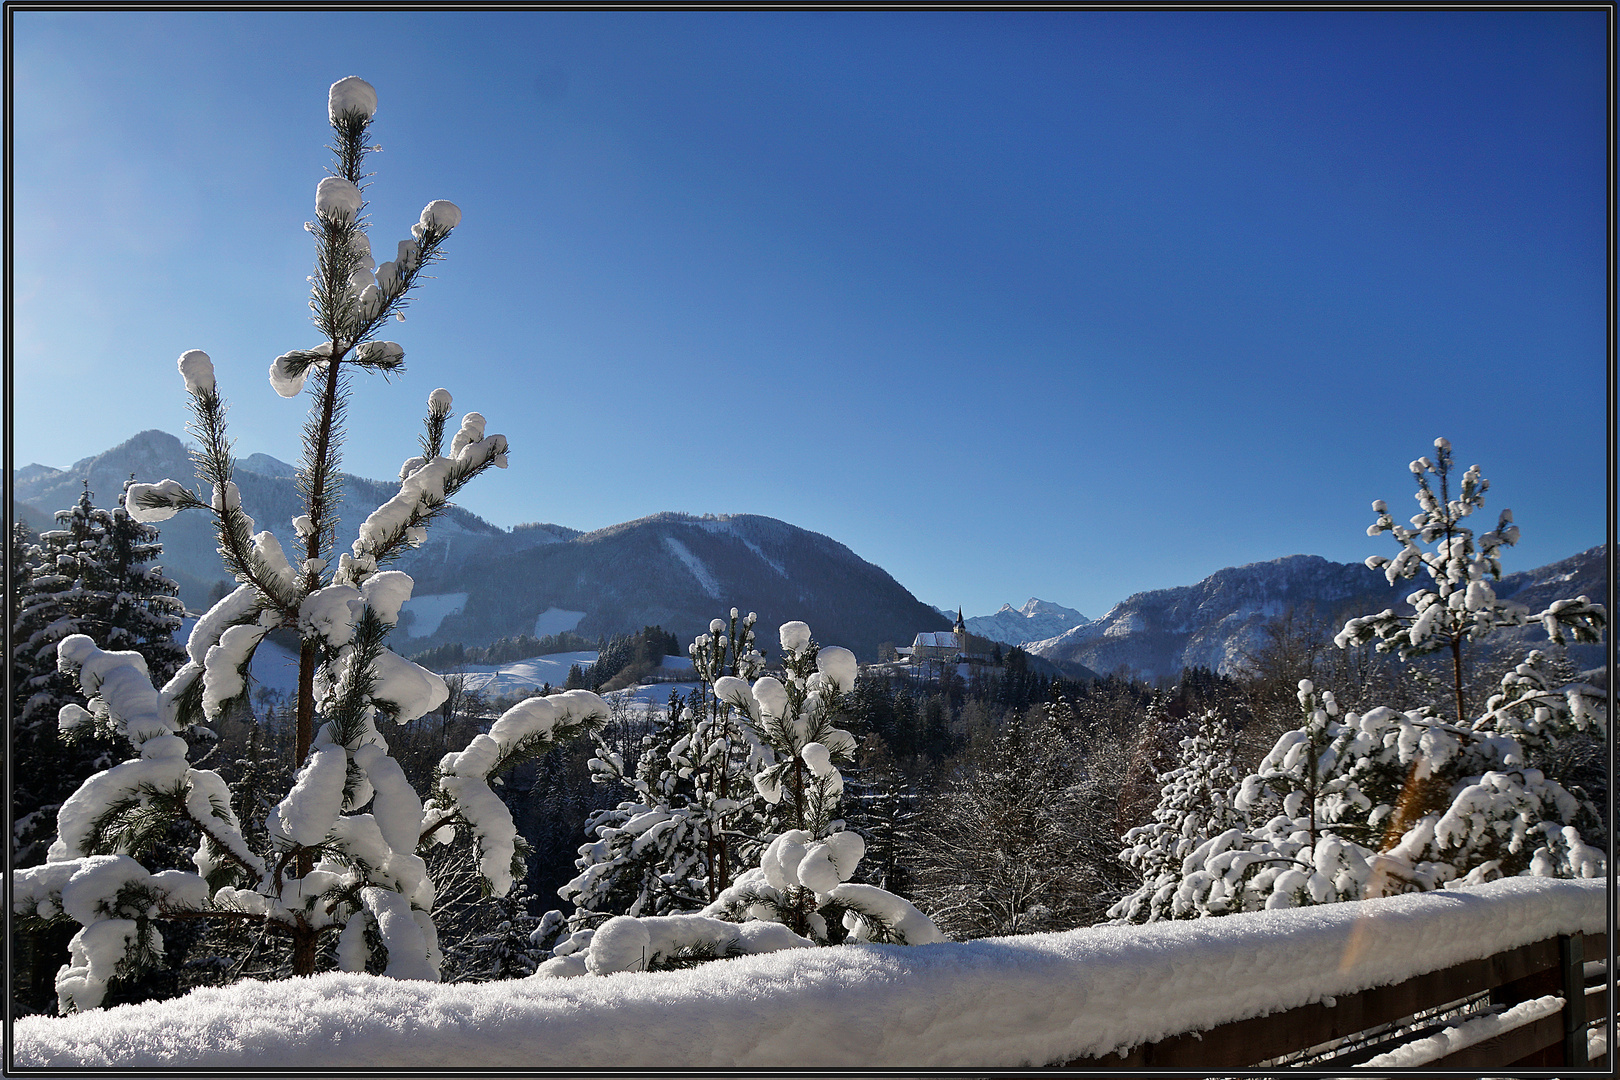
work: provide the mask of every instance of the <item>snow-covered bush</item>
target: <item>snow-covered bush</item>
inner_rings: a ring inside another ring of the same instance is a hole
[[[403,306],[460,217],[454,205],[430,202],[391,262],[375,264],[366,230],[362,164],[376,98],[371,86],[352,76],[333,85],[329,100],[337,161],[316,196],[317,264],[310,305],[322,342],[280,355],[270,367],[270,384],[283,397],[312,394],[298,479],[304,510],[292,520],[302,548],[290,557],[270,531],[256,532],[232,480],[234,464],[212,360],[198,349],[178,361],[194,417],[197,472],[210,490],[195,492],[176,479],[129,485],[124,506],[133,519],[152,523],[193,508],[214,515],[220,555],[240,585],[199,619],[185,647],[189,660],[159,690],[139,652],[105,651],[85,635],[69,635],[58,646],[59,667],[76,678],[90,701],[59,710],[63,731],[92,725],[127,742],[135,756],[89,778],[62,806],[46,864],[14,873],[13,914],[35,919],[70,918],[81,925],[55,984],[63,1011],[100,1005],[112,978],[136,971],[160,955],[162,920],[209,918],[250,922],[287,945],[293,974],[312,973],[326,954],[343,970],[379,969],[395,977],[437,980],[441,957],[431,916],[435,887],[420,851],[464,829],[471,837],[487,891],[502,896],[522,874],[523,847],[508,809],[489,787],[496,774],[600,725],[608,714],[602,699],[584,690],[524,701],[439,764],[425,804],[390,754],[381,725],[405,723],[438,707],[447,695],[442,679],[389,651],[384,643],[413,587],[409,575],[383,567],[425,536],[425,528],[473,476],[506,464],[507,440],[486,433],[484,416],[468,412],[445,446],[452,397],[443,388],[431,392],[419,454],[404,462],[399,492],[360,524],[350,550],[336,555],[338,457],[350,380],[357,371],[402,371],[404,349],[377,336]],[[266,817],[263,845],[249,844],[223,778],[190,764],[186,736],[247,692],[247,672],[258,644],[273,628],[295,629],[301,640],[293,783]],[[190,869],[148,867],[160,837],[178,820],[193,829],[197,842]]]
[[[1503,627],[1539,621],[1552,639],[1594,640],[1606,626],[1606,611],[1584,597],[1557,601],[1538,615],[1497,599],[1487,580],[1501,577],[1496,551],[1518,538],[1508,512],[1475,551],[1471,532],[1459,523],[1482,505],[1487,482],[1471,467],[1458,500],[1449,499],[1450,445],[1438,439],[1438,462],[1413,461],[1421,509],[1410,530],[1394,524],[1381,500],[1370,533],[1393,532],[1404,548],[1396,560],[1368,559],[1393,581],[1426,566],[1436,586],[1409,596],[1415,614],[1384,613],[1350,620],[1335,641],[1342,648],[1370,641],[1404,659],[1448,649],[1453,657],[1455,714],[1440,715],[1428,707],[1402,712],[1385,707],[1344,713],[1332,693],[1300,680],[1301,726],[1284,733],[1256,770],[1228,793],[1234,816],[1189,825],[1185,841],[1166,851],[1157,875],[1111,913],[1119,921],[1199,916],[1388,895],[1523,874],[1575,878],[1604,875],[1605,856],[1582,837],[1581,824],[1598,822],[1598,811],[1579,789],[1571,791],[1543,769],[1561,743],[1579,737],[1607,738],[1607,704],[1595,687],[1556,680],[1539,651],[1507,673],[1481,713],[1465,720],[1463,645]],[[1151,858],[1140,829],[1123,858]],[[1160,814],[1172,815],[1181,791],[1167,786]],[[1438,476],[1441,492],[1437,499],[1424,474]]]
[[[713,727],[693,764],[680,764],[673,775],[694,775],[708,765],[711,778],[725,775],[734,756],[749,767],[757,796],[780,810],[786,828],[763,845],[758,865],[742,872],[696,914],[621,915],[568,935],[536,974],[558,977],[671,967],[718,957],[849,940],[919,944],[945,939],[931,921],[906,900],[877,887],[850,881],[864,852],[864,841],[834,817],[844,785],[835,760],[849,761],[855,747],[854,737],[837,726],[843,700],[855,685],[856,659],[847,649],[817,647],[806,624],[792,621],[779,628],[785,679],[762,674],[763,660],[752,648],[751,615],[740,634],[734,612],[728,646],[721,643],[727,626],[719,619],[691,650],[696,664],[712,686],[716,718],[736,714],[735,745]],[[674,821],[664,810],[646,809],[655,820],[637,836]],[[673,764],[692,748],[676,746],[666,757]],[[715,814],[715,799],[698,804]],[[634,818],[622,831],[633,833]]]

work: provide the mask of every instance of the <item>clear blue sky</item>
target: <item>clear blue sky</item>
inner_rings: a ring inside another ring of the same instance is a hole
[[[187,418],[175,357],[193,347],[213,355],[240,449],[295,461],[304,402],[277,398],[264,374],[276,354],[316,342],[306,307],[314,189],[327,163],[326,87],[356,73],[377,87],[373,247],[389,252],[431,198],[457,201],[465,219],[395,337],[408,352],[404,377],[362,381],[351,409],[347,470],[385,479],[412,453],[426,393],[442,384],[512,441],[511,467],[468,488],[461,504],[502,526],[540,519],[589,530],[662,510],[770,515],[836,537],[928,601],[982,614],[1037,594],[1096,616],[1133,591],[1192,583],[1220,567],[1305,552],[1349,562],[1394,548],[1364,536],[1375,497],[1411,508],[1408,463],[1443,433],[1493,481],[1490,510],[1511,505],[1525,537],[1507,567],[1522,570],[1603,542],[1605,513],[1607,14],[1595,11],[624,13],[27,12],[14,14],[14,460],[62,467],[153,426],[179,434]]]

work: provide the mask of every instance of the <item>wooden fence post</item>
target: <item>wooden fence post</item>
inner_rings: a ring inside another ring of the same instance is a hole
[[[1578,934],[1559,936],[1559,955],[1562,972],[1563,993],[1564,1065],[1584,1068],[1588,1064],[1587,1047],[1587,1020],[1583,936]]]

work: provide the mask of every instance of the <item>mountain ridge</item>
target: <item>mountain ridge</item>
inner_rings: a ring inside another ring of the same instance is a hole
[[[759,515],[696,515],[665,511],[586,532],[550,523],[524,523],[505,529],[453,506],[438,519],[425,546],[406,553],[397,566],[413,575],[427,633],[401,644],[412,649],[453,641],[479,645],[536,631],[545,620],[577,616],[576,631],[589,636],[615,634],[656,624],[683,637],[694,636],[733,606],[758,612],[762,647],[780,621],[806,620],[823,643],[844,645],[871,660],[883,644],[908,645],[918,632],[947,629],[957,614],[921,603],[889,574],[830,537]],[[1150,678],[1174,678],[1188,665],[1234,672],[1267,621],[1290,610],[1330,623],[1400,604],[1419,583],[1404,580],[1393,586],[1360,563],[1338,564],[1314,555],[1294,555],[1222,569],[1192,585],[1137,592],[1094,621],[1072,609],[1031,597],[1023,606],[963,620],[972,634],[1022,648],[1053,663],[1108,673],[1123,668]],[[198,484],[188,450],[177,437],[152,429],[63,470],[29,464],[14,473],[14,515],[30,524],[51,522],[51,510],[72,506],[87,479],[101,504],[111,504],[130,473],[147,482],[170,477]],[[215,553],[212,523],[205,514],[181,514],[163,524],[164,571],[181,583],[183,599],[193,608],[204,606],[209,590],[227,579]],[[1507,575],[1497,586],[1497,595],[1538,609],[1552,600],[1584,591],[1598,600],[1606,593],[1606,558],[1602,545],[1551,564]],[[267,454],[241,458],[235,478],[248,513],[293,551],[291,517],[300,510],[290,466]],[[397,484],[344,475],[343,535],[397,490]],[[1504,632],[1499,640],[1534,640],[1532,627]]]
[[[946,629],[951,624],[917,600],[890,575],[831,538],[775,519],[752,515],[695,515],[662,512],[588,532],[549,523],[524,523],[505,530],[461,508],[450,507],[435,523],[422,547],[406,553],[395,566],[413,575],[431,633],[401,641],[400,648],[417,649],[456,640],[473,645],[532,633],[555,612],[582,613],[574,629],[587,636],[610,635],[656,624],[684,638],[694,637],[733,606],[759,613],[761,646],[771,648],[776,625],[791,620],[806,620],[822,643],[843,645],[872,660],[882,643],[907,644],[918,631]],[[101,504],[113,502],[130,472],[143,482],[169,478],[199,486],[188,450],[177,437],[153,429],[63,470],[35,468],[14,483],[19,509],[33,522],[51,518],[39,505],[71,506],[87,479]],[[162,524],[165,572],[181,583],[183,600],[194,609],[204,606],[210,589],[227,580],[216,553],[212,522],[206,514],[180,514]],[[286,550],[295,551],[291,518],[301,511],[291,467],[267,454],[239,458],[234,478],[255,528],[274,532]],[[380,482],[344,474],[339,550],[358,522],[397,491],[397,482]]]
[[[1140,592],[1126,598],[1097,619],[1025,647],[1034,654],[1059,663],[1079,663],[1103,673],[1124,669],[1150,679],[1176,678],[1185,667],[1205,667],[1227,675],[1242,670],[1245,655],[1263,644],[1262,628],[1273,619],[1289,612],[1335,626],[1356,615],[1406,607],[1404,598],[1423,585],[1420,580],[1399,580],[1392,586],[1381,573],[1358,563],[1340,564],[1312,555],[1295,555],[1218,570],[1195,584]],[[1584,593],[1599,601],[1606,593],[1606,549],[1601,545],[1546,566],[1506,575],[1494,586],[1498,596],[1537,609],[1558,598]],[[1538,639],[1537,626],[1500,630],[1490,639],[1502,647],[1533,647]],[[1603,646],[1570,646],[1578,663],[1597,663]]]

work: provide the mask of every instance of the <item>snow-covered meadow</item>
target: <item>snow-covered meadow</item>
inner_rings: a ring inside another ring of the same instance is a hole
[[[344,973],[196,991],[180,999],[54,1018],[29,1016],[13,1028],[17,1067],[218,1068],[456,1068],[1021,1067],[1061,1062],[1346,995],[1565,933],[1601,931],[1605,925],[1607,882],[1518,878],[1465,889],[1206,919],[918,946],[855,945],[737,957],[678,971],[448,985]]]

